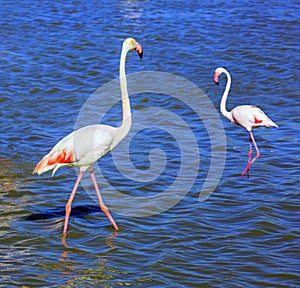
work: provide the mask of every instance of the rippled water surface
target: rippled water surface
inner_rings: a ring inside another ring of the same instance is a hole
[[[243,1],[73,1],[1,1],[0,77],[1,81],[0,104],[1,137],[0,144],[0,236],[0,287],[117,287],[121,286],[160,287],[300,287],[299,228],[299,54],[299,1]],[[40,176],[31,175],[36,163],[63,137],[74,130],[82,112],[89,98],[95,115],[86,121],[117,126],[121,120],[121,105],[117,82],[119,59],[122,42],[128,36],[136,38],[144,47],[144,57],[141,62],[134,52],[127,56],[126,73],[134,75],[128,81],[134,124],[131,132],[114,154],[107,155],[96,164],[96,174],[104,198],[121,230],[115,232],[99,207],[88,174],[75,197],[67,235],[62,238],[62,230],[65,205],[76,179],[76,171],[72,168],[61,168],[52,178],[50,171]],[[232,124],[219,113],[219,105],[226,80],[225,76],[220,76],[220,87],[215,86],[212,78],[215,67],[224,66],[230,71],[233,81],[227,104],[229,109],[241,104],[258,105],[280,128],[259,128],[253,132],[262,155],[252,166],[250,179],[243,179],[240,174],[247,162],[248,136],[245,129]],[[215,175],[206,201],[198,201],[208,175]],[[157,76],[159,71],[167,74],[169,81]],[[183,85],[180,80],[185,79],[193,89]],[[227,135],[215,143],[216,135]],[[164,192],[173,191],[166,199]]]

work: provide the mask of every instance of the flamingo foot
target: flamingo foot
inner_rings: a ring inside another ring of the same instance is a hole
[[[251,163],[248,163],[247,167],[242,171],[242,178],[244,178],[244,175],[247,171],[247,177],[249,180],[250,176],[250,169]]]
[[[68,247],[66,243],[66,235],[68,234],[64,233],[63,234],[61,240],[61,242],[67,249]]]
[[[101,210],[105,213],[107,217],[110,221],[115,230],[118,231],[119,229],[117,225],[111,215],[108,209],[104,204],[101,208]]]

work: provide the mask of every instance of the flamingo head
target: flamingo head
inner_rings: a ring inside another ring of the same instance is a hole
[[[123,42],[123,46],[125,46],[126,47],[128,51],[135,50],[136,50],[141,60],[143,56],[143,49],[141,45],[142,44],[140,44],[133,38],[128,38]]]
[[[216,69],[214,73],[214,81],[216,85],[219,85],[219,77],[222,73],[226,71],[224,68],[220,67]]]

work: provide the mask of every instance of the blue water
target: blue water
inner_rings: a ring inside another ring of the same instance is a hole
[[[0,287],[162,287],[299,287],[300,280],[299,235],[299,122],[299,22],[300,1],[205,1],[74,1],[68,2],[30,1],[10,1],[1,3],[0,50],[0,106],[1,135],[0,146],[0,236]],[[50,171],[40,176],[31,175],[36,163],[62,138],[86,121],[117,126],[121,121],[121,105],[118,87],[118,67],[122,41],[132,36],[144,47],[144,58],[140,61],[133,51],[127,58],[126,69],[134,124],[129,135],[115,152],[102,158],[96,166],[97,179],[105,200],[121,231],[115,232],[99,207],[90,179],[86,176],[75,197],[66,239],[62,237],[64,208],[77,176],[75,168],[61,168],[52,178]],[[244,104],[258,105],[280,128],[258,128],[253,131],[262,156],[252,165],[250,178],[242,179],[241,172],[247,163],[248,139],[247,130],[231,123],[219,113],[219,104],[227,79],[221,75],[219,88],[213,82],[213,71],[221,65],[231,72],[232,84],[227,105],[228,109]],[[208,188],[204,201],[198,201],[206,183]],[[84,109],[91,101],[92,112]]]

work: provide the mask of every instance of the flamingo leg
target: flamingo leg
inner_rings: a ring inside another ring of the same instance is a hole
[[[249,131],[249,138],[250,148],[248,156],[248,163],[246,167],[243,171],[242,173],[242,177],[244,177],[245,172],[247,172],[247,176],[249,179],[250,175],[250,167],[254,162],[260,155],[260,152],[255,141],[252,131]],[[256,150],[256,154],[254,158],[251,161],[252,153],[252,141]]]
[[[97,182],[95,178],[94,172],[92,171],[90,171],[90,175],[96,191],[99,201],[101,210],[105,213],[108,219],[109,219],[115,230],[119,230],[119,229],[111,215],[108,208],[107,207],[104,203],[98,186]]]
[[[70,196],[65,208],[66,210],[64,225],[63,233],[66,233],[67,231],[69,216],[71,212],[71,205],[78,187],[78,186],[83,175],[84,171],[80,171],[80,173],[79,173],[76,181]]]
[[[247,172],[247,176],[249,179],[250,175],[250,168],[251,164],[252,150],[252,144],[251,131],[249,131],[249,146],[248,161],[246,168],[242,171],[242,177],[244,177],[245,172]]]
[[[252,133],[250,130],[250,136],[252,140],[256,150],[256,156],[252,159],[251,163],[252,165],[254,161],[260,156],[260,152],[258,148]]]

